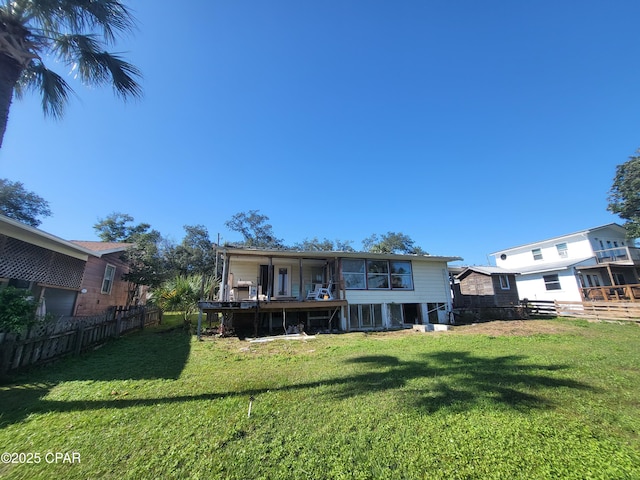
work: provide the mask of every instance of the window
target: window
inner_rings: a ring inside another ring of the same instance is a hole
[[[389,304],[389,311],[390,321],[392,326],[402,326],[403,322],[403,313],[402,304]]]
[[[542,260],[543,258],[542,253],[540,248],[538,248],[532,250],[533,259],[536,260]]]
[[[600,283],[598,275],[592,275],[589,274],[585,275],[581,275],[580,278],[583,287],[599,287]]]
[[[502,290],[508,290],[510,289],[510,285],[508,276],[506,275],[499,275],[500,286]]]
[[[352,304],[349,308],[349,324],[351,329],[366,328],[378,328],[382,327],[382,304]]]
[[[427,303],[429,323],[436,324],[440,323],[440,318],[439,312],[445,312],[447,306],[443,303]],[[440,314],[444,316],[444,313]]]
[[[367,263],[367,273],[368,289],[387,289],[390,287],[389,282],[389,265],[387,261],[375,261],[369,260]]]
[[[544,275],[543,277],[546,289],[547,290],[560,290],[561,288],[559,278],[557,274],[552,274],[554,275]]]
[[[116,267],[112,265],[106,265],[105,271],[102,283],[101,293],[106,294],[110,294],[112,289],[114,279],[116,270]]]
[[[283,296],[288,295],[288,268],[284,267],[278,268],[277,293],[278,296]]]
[[[369,260],[359,259],[342,259],[342,273],[344,280],[346,289],[400,289],[413,290],[412,270],[411,261],[405,261]]]
[[[567,243],[559,243],[561,244],[556,244],[556,247],[558,254],[561,258],[567,258],[568,254],[568,248]]]
[[[624,275],[620,273],[613,273],[613,278],[615,286],[616,285],[625,285],[626,283],[626,281]]]
[[[342,259],[342,272],[346,290],[347,289],[366,289],[365,265],[365,261],[361,259]]]
[[[407,261],[390,261],[391,275],[391,287],[394,289],[413,289],[412,278],[411,262]]]

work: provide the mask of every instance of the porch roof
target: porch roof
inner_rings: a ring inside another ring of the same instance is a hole
[[[462,278],[466,276],[471,272],[475,272],[490,276],[493,275],[519,275],[520,271],[493,266],[470,266],[464,268],[461,272],[456,275],[456,278]]]
[[[529,266],[519,268],[521,274],[532,274],[566,270],[572,267],[578,266],[583,267],[580,263],[591,262],[589,265],[595,263],[595,257],[588,257],[580,259],[569,259],[557,262],[551,262],[539,265]]]
[[[220,250],[230,255],[261,257],[304,259],[350,258],[367,258],[397,260],[413,260],[429,262],[442,262],[461,261],[462,257],[452,256],[418,255],[404,254],[395,254],[360,252],[332,251],[309,251],[287,250],[275,250],[251,248],[227,248],[221,247]]]

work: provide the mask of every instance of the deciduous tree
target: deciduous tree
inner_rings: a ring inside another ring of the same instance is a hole
[[[316,236],[310,239],[306,238],[301,242],[293,245],[293,248],[302,251],[340,251],[351,252],[355,251],[351,245],[351,241],[331,240],[327,239],[319,240]]]
[[[154,287],[160,285],[166,278],[168,273],[163,248],[165,242],[160,232],[154,229],[148,223],[133,224],[134,218],[127,214],[115,212],[100,220],[93,226],[98,235],[103,241],[128,243],[132,244],[121,257],[129,265],[129,272],[123,275],[123,279],[131,283],[131,299],[139,286],[147,286]]]
[[[0,214],[34,227],[38,227],[41,223],[40,217],[46,217],[51,215],[51,211],[48,202],[33,192],[26,190],[21,182],[15,182],[5,179],[0,179]]]
[[[625,226],[630,238],[640,238],[640,150],[638,150],[635,155],[631,156],[628,161],[617,166],[616,173],[608,199],[609,203],[607,209],[613,213],[616,214],[626,221]]]
[[[225,222],[225,226],[231,230],[240,233],[243,237],[245,246],[249,247],[264,248],[284,248],[283,242],[274,235],[271,224],[267,223],[269,219],[267,216],[259,214],[259,210],[251,210],[245,213],[243,212],[235,214],[229,221]]]
[[[428,254],[423,249],[415,245],[415,242],[408,236],[399,232],[388,232],[379,236],[380,235],[374,234],[362,241],[364,250],[373,253],[385,253],[412,254],[423,255]]]

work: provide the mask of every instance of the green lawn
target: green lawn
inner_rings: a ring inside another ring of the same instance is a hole
[[[304,479],[640,479],[640,329],[636,324],[594,323],[576,320],[530,321],[459,327],[450,332],[424,334],[411,332],[323,335],[312,340],[253,343],[231,339],[207,339],[200,343],[181,329],[167,330],[170,323],[122,338],[84,356],[34,370],[0,386],[0,451],[21,453],[12,459],[34,463],[0,463],[0,477],[22,479],[163,479],[167,478]],[[250,397],[254,398],[250,418],[248,412]]]

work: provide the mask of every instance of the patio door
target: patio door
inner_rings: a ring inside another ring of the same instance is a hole
[[[260,265],[260,283],[263,295],[268,295],[269,286],[271,286],[270,296],[275,297],[287,297],[291,296],[291,266],[274,265],[269,268],[269,265]]]
[[[275,296],[280,297],[287,297],[291,296],[291,284],[290,271],[289,267],[285,266],[275,266],[274,271],[275,269]]]

